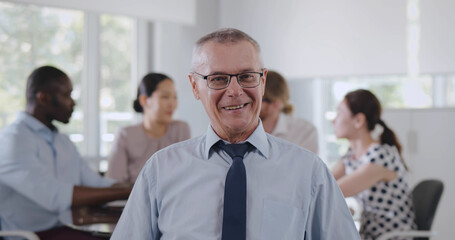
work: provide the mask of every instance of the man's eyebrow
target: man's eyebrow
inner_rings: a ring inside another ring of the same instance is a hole
[[[248,68],[237,72],[238,73],[234,73],[232,74],[237,74],[247,72],[254,72],[256,71],[252,68]],[[230,73],[218,71],[214,72],[213,72],[208,75],[229,75]]]

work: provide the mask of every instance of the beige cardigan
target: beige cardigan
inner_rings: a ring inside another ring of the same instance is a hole
[[[147,136],[141,124],[134,125],[123,128],[116,134],[116,138],[110,154],[108,171],[107,171],[106,176],[122,182],[129,182],[134,183],[145,162],[157,151],[174,143],[189,139],[190,137],[190,130],[189,126],[186,122],[173,120],[168,126],[166,134],[159,138],[152,138]]]

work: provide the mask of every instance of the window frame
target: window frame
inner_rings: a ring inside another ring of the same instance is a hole
[[[79,150],[83,158],[85,158],[94,169],[99,169],[106,162],[107,156],[101,156],[102,132],[100,122],[102,118],[99,105],[100,101],[101,67],[101,57],[100,38],[101,30],[100,21],[101,15],[110,13],[101,13],[70,8],[55,7],[43,4],[36,4],[12,2],[7,4],[20,5],[28,5],[37,7],[42,11],[48,8],[60,10],[79,11],[83,13],[83,26],[81,48],[83,61],[80,86],[81,88],[81,103],[80,111],[74,113],[73,117],[82,118],[83,126],[82,132],[73,134],[69,133],[70,139],[83,139]],[[152,24],[149,21],[129,16],[124,16],[131,19],[133,23],[131,47],[132,52],[131,59],[127,59],[131,62],[130,82],[131,86],[131,99],[135,98],[137,86],[141,76],[149,72],[152,60],[149,56],[150,50],[154,47],[150,45],[150,33]],[[141,118],[131,108],[130,113],[134,116],[131,122],[138,122]]]

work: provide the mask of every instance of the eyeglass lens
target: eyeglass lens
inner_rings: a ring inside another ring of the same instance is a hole
[[[256,87],[259,83],[261,73],[243,73],[237,75],[237,80],[240,86],[246,88]],[[207,77],[208,85],[210,88],[217,89],[227,88],[231,79],[231,75],[212,75]]]

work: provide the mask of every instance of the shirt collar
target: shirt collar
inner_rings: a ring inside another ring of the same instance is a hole
[[[48,142],[52,142],[54,133],[57,133],[57,130],[53,131],[37,119],[31,115],[25,112],[19,112],[17,117],[18,121],[22,122],[23,123],[27,126],[33,131],[37,133],[41,134],[45,137]]]
[[[277,121],[276,125],[273,131],[272,130],[272,135],[283,134],[289,133],[288,132],[287,115],[283,113],[280,113],[280,114]]]
[[[249,142],[251,144],[262,154],[267,158],[268,158],[269,154],[269,152],[267,136],[263,128],[263,126],[261,120],[259,120],[259,123],[254,132],[249,136],[245,142]],[[223,140],[215,133],[210,124],[209,124],[206,135],[205,144],[205,149],[204,153],[206,158],[207,158],[208,160],[210,151],[213,145],[217,143],[218,141]]]

